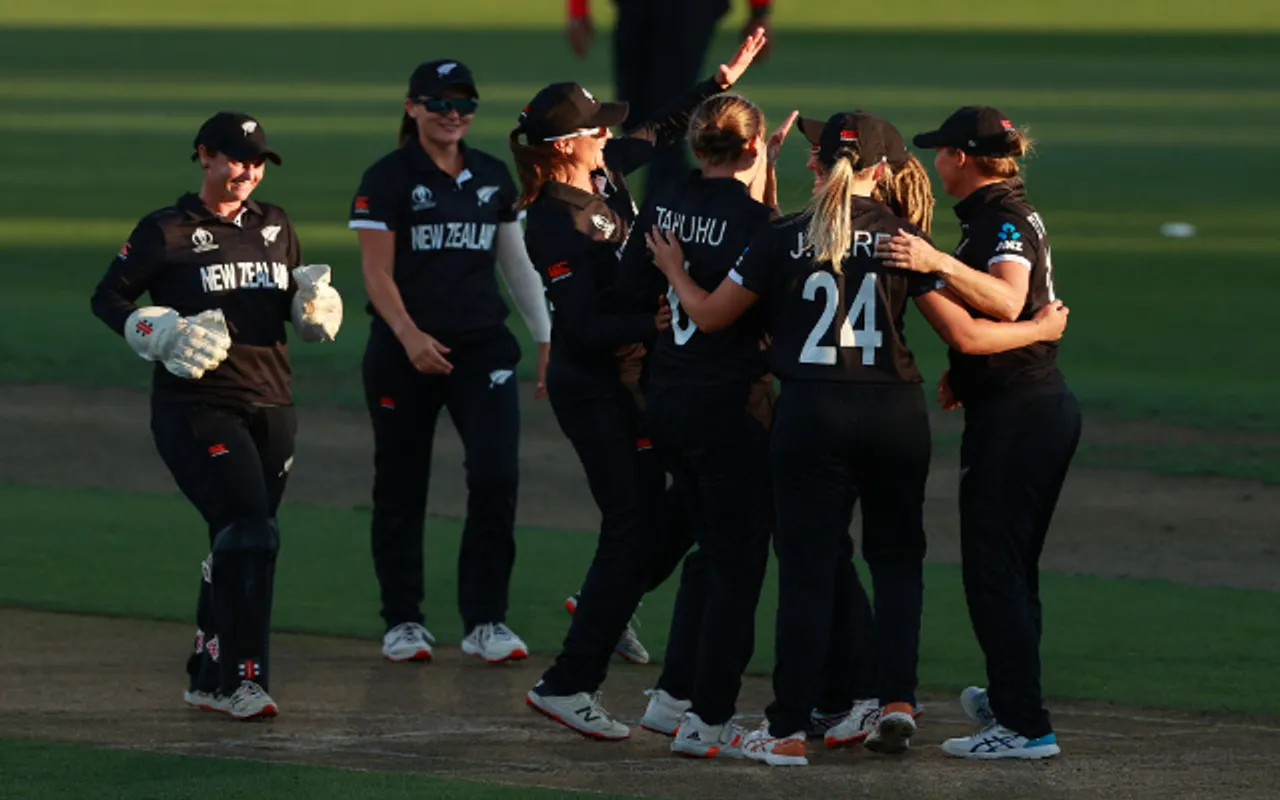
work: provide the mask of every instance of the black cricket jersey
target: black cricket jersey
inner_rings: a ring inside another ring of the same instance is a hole
[[[810,216],[804,213],[784,217],[756,236],[729,277],[762,298],[772,345],[770,363],[772,373],[782,379],[870,383],[918,383],[923,380],[904,336],[904,314],[908,300],[942,287],[936,277],[888,267],[875,256],[877,242],[887,241],[901,228],[928,239],[918,228],[895,216],[885,205],[860,196],[854,200],[854,239],[838,275],[829,262],[817,263],[804,239]]]
[[[495,271],[498,224],[516,221],[516,189],[505,162],[461,143],[465,169],[455,178],[439,168],[414,137],[367,169],[351,205],[349,228],[395,231],[394,279],[407,311],[419,329],[432,335],[465,333],[503,325],[509,311],[499,292]],[[370,302],[368,312],[376,317],[377,313]]]
[[[302,262],[298,237],[285,212],[279,206],[247,200],[235,220],[223,219],[207,208],[195,193],[181,196],[175,205],[152,212],[140,220],[98,286],[90,302],[94,313],[121,336],[128,318],[137,308],[136,300],[148,292],[153,305],[170,307],[185,317],[207,310],[222,309],[232,343],[227,359],[195,381],[170,374],[160,362],[154,366],[153,393],[157,399],[204,400],[263,405],[291,404],[291,373],[286,344],[285,321],[291,319],[291,301],[295,291],[291,271]]]
[[[657,118],[629,128],[625,136],[608,140],[603,150],[606,169],[593,173],[593,193],[556,181],[547,182],[527,209],[525,240],[530,259],[541,276],[551,310],[552,322],[551,342],[554,358],[567,360],[588,371],[615,371],[620,347],[651,342],[656,332],[654,321],[658,300],[638,305],[635,297],[615,287],[619,250],[629,235],[638,212],[624,176],[649,163],[657,145],[672,144],[683,136],[692,113],[702,101],[723,91],[713,80],[700,83]]]
[[[671,328],[659,334],[651,360],[651,381],[656,385],[708,386],[756,380],[768,370],[768,354],[762,347],[763,314],[757,306],[727,328],[713,333],[701,332],[680,306],[679,299],[652,262],[652,255],[643,237],[655,225],[673,234],[681,242],[689,275],[703,289],[712,293],[722,282],[752,238],[768,226],[773,209],[751,198],[747,186],[735,178],[705,178],[695,170],[687,180],[660,188],[647,201],[622,252],[619,281],[635,294],[656,295],[665,292],[672,310]]]
[[[962,239],[952,255],[969,266],[987,273],[996,262],[1013,261],[1030,271],[1028,295],[1018,320],[1030,320],[1042,307],[1055,300],[1051,256],[1044,224],[1036,210],[1026,201],[1023,180],[1016,178],[982,187],[954,206],[961,221]],[[1057,367],[1058,342],[1041,342],[994,355],[971,355],[950,351],[950,382],[957,399],[967,403],[987,394],[1023,390],[1054,389],[1065,382]]]

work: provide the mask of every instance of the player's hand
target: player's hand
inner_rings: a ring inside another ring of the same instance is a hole
[[[944,411],[949,411],[961,407],[962,404],[956,399],[949,380],[949,371],[944,371],[941,376],[937,388],[937,400]]]
[[[898,233],[886,242],[878,245],[875,256],[884,260],[887,265],[895,268],[928,274],[938,272],[941,267],[941,258],[944,256],[925,240],[899,228]]]
[[[720,65],[716,77],[717,84],[723,89],[727,89],[731,87],[737,82],[764,47],[767,41],[767,37],[764,27],[757,23],[750,34],[746,36],[734,57],[729,63]]]
[[[1060,300],[1056,300],[1041,308],[1034,316],[1033,320],[1039,327],[1041,331],[1040,341],[1053,342],[1061,339],[1067,326],[1069,310]]]
[[[183,317],[170,307],[153,306],[136,309],[125,323],[125,340],[144,360],[161,362],[170,373],[185,379],[198,380],[221,364],[230,352],[231,340],[224,316],[220,309],[207,310],[190,317]]]
[[[765,34],[765,42],[754,60],[758,63],[763,63],[770,56],[772,49],[772,27],[766,16],[757,18],[749,18],[742,29],[741,37],[745,39],[757,29],[762,29]]]
[[[546,377],[549,363],[550,351],[550,342],[537,343],[536,372],[534,399],[541,399],[547,397]]]
[[[453,366],[445,357],[451,350],[428,334],[415,327],[402,333],[400,340],[410,361],[418,371],[427,374],[451,374]]]
[[[658,311],[655,317],[655,325],[658,331],[662,332],[671,329],[672,313],[666,294],[659,296]]]
[[[654,255],[654,262],[660,271],[670,279],[673,275],[684,272],[684,261],[683,252],[678,240],[669,236],[655,224],[650,232],[646,234],[646,243]]]
[[[576,56],[582,58],[586,56],[594,37],[594,29],[590,17],[571,17],[566,24],[566,34],[571,48]]]
[[[331,284],[331,269],[329,265],[307,265],[294,268],[292,274],[297,288],[291,304],[292,322],[302,340],[308,342],[325,342],[334,341],[343,321],[343,303],[340,295]]]
[[[767,162],[771,167],[776,164],[782,147],[795,121],[798,117],[799,111],[794,109],[784,121],[769,137],[766,144]]]

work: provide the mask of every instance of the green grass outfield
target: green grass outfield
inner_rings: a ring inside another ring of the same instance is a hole
[[[0,739],[0,800],[202,800],[213,797],[268,797],[274,800],[424,800],[552,800],[581,797],[596,800],[625,800],[621,796],[559,789],[496,786],[415,774],[370,772],[305,765],[283,764],[98,749],[69,744]]]
[[[1049,224],[1058,289],[1074,311],[1062,362],[1089,415],[1158,419],[1209,428],[1280,428],[1280,386],[1266,366],[1280,361],[1270,306],[1280,287],[1280,204],[1273,187],[1280,171],[1280,42],[1270,10],[1249,26],[1245,3],[1214,4],[1213,15],[1251,33],[1120,33],[1100,30],[1094,3],[1073,12],[1081,32],[994,34],[954,30],[786,31],[771,62],[749,73],[740,89],[761,102],[774,120],[794,106],[816,116],[857,104],[885,113],[908,133],[931,126],[962,102],[992,102],[1029,127],[1040,146],[1029,173],[1033,196]],[[134,27],[146,3],[111,4],[117,28],[92,28],[69,23],[89,4],[9,5],[0,21],[65,19],[62,27],[0,27],[0,171],[7,189],[0,202],[0,380],[144,387],[148,371],[88,313],[87,296],[137,218],[197,184],[198,172],[187,159],[193,130],[214,109],[238,106],[259,115],[287,162],[270,170],[258,196],[284,204],[298,224],[307,258],[332,263],[349,305],[347,328],[334,346],[294,348],[300,402],[358,403],[354,382],[364,335],[358,256],[344,217],[361,170],[392,145],[406,75],[417,61],[446,53],[468,60],[480,80],[484,101],[471,138],[476,145],[505,156],[505,136],[522,104],[546,81],[575,76],[607,95],[610,84],[606,40],[585,63],[571,58],[558,31],[461,29],[388,30],[281,27],[247,30]],[[795,209],[807,194],[804,146],[793,141],[783,159],[784,206]],[[1000,24],[1056,26],[1066,4],[1033,3],[993,15]],[[940,370],[942,347],[917,318],[908,326],[929,375]],[[1198,16],[1178,15],[1185,4],[1161,3],[1157,27],[1195,27]],[[1196,239],[1165,239],[1158,227],[1173,219],[1198,225]],[[957,238],[946,198],[938,210],[938,241],[947,246]],[[207,66],[230,51],[239,66],[218,76]],[[336,19],[338,5],[320,3],[313,20]],[[727,35],[714,46],[716,58],[732,49]]]
[[[1268,690],[1280,652],[1273,625],[1280,616],[1280,595],[1265,592],[1196,588],[1156,581],[1114,580],[1049,574],[1041,581],[1045,603],[1044,684],[1051,698],[1111,701],[1128,705],[1280,715],[1280,695]],[[141,618],[191,621],[202,550],[198,515],[180,498],[90,490],[0,486],[0,530],[5,530],[6,546],[0,552],[0,604]],[[368,638],[372,654],[381,632],[375,582],[368,550],[368,513],[287,505],[281,511],[283,538],[274,615],[275,629]],[[568,625],[561,603],[587,568],[595,548],[594,535],[524,527],[517,534],[519,553],[512,584],[511,624],[538,653],[556,652]],[[927,689],[953,692],[982,675],[981,656],[971,635],[957,567],[927,566],[920,677]],[[427,624],[443,642],[458,642],[463,635],[456,614],[455,578],[460,522],[432,520],[427,535]],[[642,638],[660,658],[677,581],[671,580],[644,600]],[[769,579],[761,602],[754,673],[771,668],[777,581]],[[181,674],[183,654],[174,652],[175,681]]]

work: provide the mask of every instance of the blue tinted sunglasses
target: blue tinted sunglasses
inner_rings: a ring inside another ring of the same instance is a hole
[[[423,105],[427,110],[440,115],[447,115],[452,111],[457,111],[460,116],[465,116],[474,114],[478,107],[479,101],[472,98],[454,98],[450,99],[418,97],[413,99],[413,102]]]

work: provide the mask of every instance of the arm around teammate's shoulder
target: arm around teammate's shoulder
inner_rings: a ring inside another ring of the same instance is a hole
[[[1015,349],[1040,342],[1048,342],[1060,340],[1066,328],[1069,311],[1059,300],[1042,307],[1032,320],[1017,322],[1000,322],[974,318],[950,289],[940,289],[918,296],[915,300],[918,309],[942,339],[954,350],[973,355],[987,355]]]
[[[1029,283],[1027,270],[1003,270],[1003,261],[993,259],[988,265],[989,273],[969,266],[952,256],[937,250],[926,240],[906,230],[901,230],[890,241],[881,246],[887,264],[894,267],[922,273],[939,275],[958,298],[973,308],[997,319],[1011,322],[1018,319],[1025,304]]]

